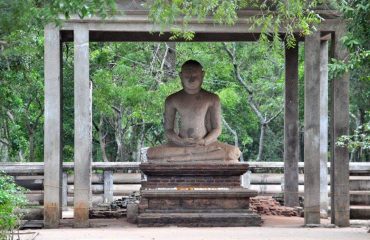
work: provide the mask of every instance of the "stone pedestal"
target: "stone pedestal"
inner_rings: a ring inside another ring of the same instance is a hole
[[[153,226],[161,226],[172,225],[194,227],[249,226],[260,226],[261,222],[260,216],[249,209],[249,198],[257,195],[257,191],[247,189],[240,186],[240,176],[248,170],[248,164],[244,163],[141,163],[140,168],[147,177],[147,181],[143,183],[141,191],[141,200],[139,206],[139,210],[138,225],[142,227]]]

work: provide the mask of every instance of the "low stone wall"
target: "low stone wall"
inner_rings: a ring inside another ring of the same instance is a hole
[[[92,186],[92,197],[93,207],[107,200],[114,200],[128,195],[133,191],[139,191],[144,176],[138,170],[139,163],[125,162],[114,162],[110,163],[93,163]],[[30,211],[39,211],[43,204],[43,175],[44,171],[43,167],[43,163],[0,163],[0,170],[14,176],[17,183],[29,190],[27,197],[32,205]],[[259,196],[271,196],[277,194],[282,193],[284,188],[283,162],[249,162],[251,173],[247,174],[247,180],[243,184],[247,184],[249,189],[258,191]],[[370,188],[370,181],[366,178],[370,172],[370,163],[354,163],[350,162],[350,169],[351,176],[350,183],[351,218],[356,218],[360,215],[367,219],[370,214],[370,208],[368,207],[370,202],[369,194]],[[72,206],[73,202],[74,186],[73,163],[63,163],[63,200],[63,207]],[[299,167],[300,171],[299,178],[299,194],[303,195],[304,188],[303,163],[299,162]],[[104,184],[111,173],[112,175],[112,185]],[[367,209],[361,208],[360,204],[367,205]],[[204,180],[209,182],[216,179],[208,179]],[[330,187],[330,181],[327,186]]]

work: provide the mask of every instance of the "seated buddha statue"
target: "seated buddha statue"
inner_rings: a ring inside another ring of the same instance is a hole
[[[192,60],[188,60],[181,67],[180,77],[183,89],[167,97],[165,101],[164,126],[167,144],[149,148],[147,152],[147,157],[149,162],[204,162],[216,161],[237,162],[241,152],[237,147],[217,141],[217,139],[221,132],[222,127],[221,114],[221,106],[219,97],[215,94],[207,91],[201,88],[205,73],[202,66],[199,62]],[[174,128],[178,125],[178,131]]]

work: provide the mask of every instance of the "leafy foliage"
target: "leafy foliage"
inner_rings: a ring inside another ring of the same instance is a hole
[[[290,45],[294,44],[293,31],[299,31],[301,35],[309,34],[321,20],[315,9],[340,9],[348,21],[348,32],[342,40],[351,52],[346,63],[332,61],[330,65],[331,79],[345,71],[351,71],[351,132],[358,129],[343,142],[360,141],[369,117],[365,114],[369,107],[369,30],[368,26],[369,2],[364,0],[332,1],[306,1],[298,0],[280,1],[274,0],[264,4],[256,0],[239,0],[227,1],[211,0],[199,1],[177,0],[173,1],[149,0],[146,6],[150,11],[150,18],[164,29],[170,27],[174,34],[173,38],[191,39],[195,36],[187,28],[191,21],[204,21],[210,17],[220,24],[231,25],[238,21],[237,11],[247,7],[257,9],[261,14],[250,19],[252,26],[262,29],[261,41],[257,43],[176,43],[175,47],[167,43],[91,43],[90,48],[90,76],[93,87],[93,161],[107,161],[136,160],[139,147],[157,145],[164,142],[163,131],[163,104],[165,97],[181,88],[180,81],[176,74],[183,62],[189,59],[196,59],[202,63],[206,72],[204,88],[218,94],[223,104],[223,119],[234,132],[225,126],[219,140],[234,144],[236,133],[245,158],[255,159],[258,154],[261,121],[277,116],[266,128],[263,160],[282,160],[283,116],[278,114],[283,105],[284,65],[284,49],[278,32],[282,27],[287,33],[284,40]],[[82,18],[97,15],[105,18],[115,11],[114,0],[79,1],[75,0],[40,1],[35,0],[0,1],[0,110],[0,159],[8,161],[43,161],[43,60],[43,26],[47,22],[56,20],[59,13],[68,18],[75,14]],[[63,43],[63,83],[64,102],[63,111],[64,147],[63,152],[65,161],[73,161],[73,137],[74,133],[73,108],[73,43]],[[299,68],[300,87],[303,87],[303,55],[300,51]],[[235,63],[243,80],[248,86],[249,92],[235,76]],[[249,100],[251,96],[260,113],[259,117],[251,107]],[[235,62],[228,55],[225,46],[230,50],[235,47]],[[176,52],[176,62],[170,65],[170,51]],[[303,115],[303,95],[300,91],[300,115]],[[176,19],[184,20],[179,24],[175,23]]]
[[[340,146],[348,146],[351,151],[351,159],[353,159],[353,155],[357,155],[358,160],[367,161],[370,155],[368,150],[369,132],[368,127],[370,120],[370,116],[368,113],[370,106],[369,100],[370,96],[370,44],[369,40],[370,36],[369,24],[370,14],[370,5],[369,1],[363,0],[351,0],[347,1],[341,1],[339,6],[347,22],[347,33],[341,40],[348,50],[349,54],[345,61],[332,61],[330,68],[331,75],[334,77],[345,72],[351,71],[350,80],[350,109],[351,131],[353,134],[339,138],[337,144]]]
[[[18,226],[21,215],[19,209],[26,204],[26,199],[24,194],[25,190],[15,184],[13,178],[9,176],[2,172],[0,172],[0,239],[7,239],[8,234],[10,233]]]
[[[353,135],[345,136],[341,136],[338,140],[336,144],[341,147],[347,147],[351,150],[369,151],[370,147],[370,122],[360,126],[355,130]]]
[[[151,10],[149,17],[156,23],[160,25],[163,30],[168,26],[174,34],[173,38],[183,38],[190,41],[194,36],[193,32],[189,31],[188,24],[195,19],[200,22],[204,22],[207,17],[213,18],[218,24],[234,25],[238,19],[237,11],[248,8],[249,9],[259,10],[259,14],[251,18],[252,28],[260,27],[262,32],[262,39],[267,40],[269,35],[273,35],[275,40],[279,40],[279,32],[281,28],[285,28],[287,44],[292,47],[296,42],[294,32],[299,32],[303,35],[308,35],[314,30],[316,25],[321,22],[321,17],[314,10],[319,3],[327,7],[331,7],[331,1],[306,1],[300,0],[282,1],[274,0],[270,1],[248,0],[233,0],[229,1],[211,0],[200,1],[180,0],[173,1],[161,0],[151,0],[146,3],[147,8]],[[176,24],[178,19],[182,20],[182,24]]]

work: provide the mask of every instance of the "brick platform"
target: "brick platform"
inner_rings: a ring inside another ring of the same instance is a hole
[[[260,216],[249,209],[249,198],[257,195],[257,191],[247,189],[240,187],[240,177],[248,168],[248,164],[244,163],[223,164],[217,163],[188,163],[184,164],[162,163],[158,164],[152,163],[142,163],[140,168],[147,177],[147,182],[142,184],[141,195],[141,200],[139,206],[139,210],[138,225],[143,227],[152,226],[164,226],[168,225],[209,227],[210,226],[258,226],[262,223]]]

